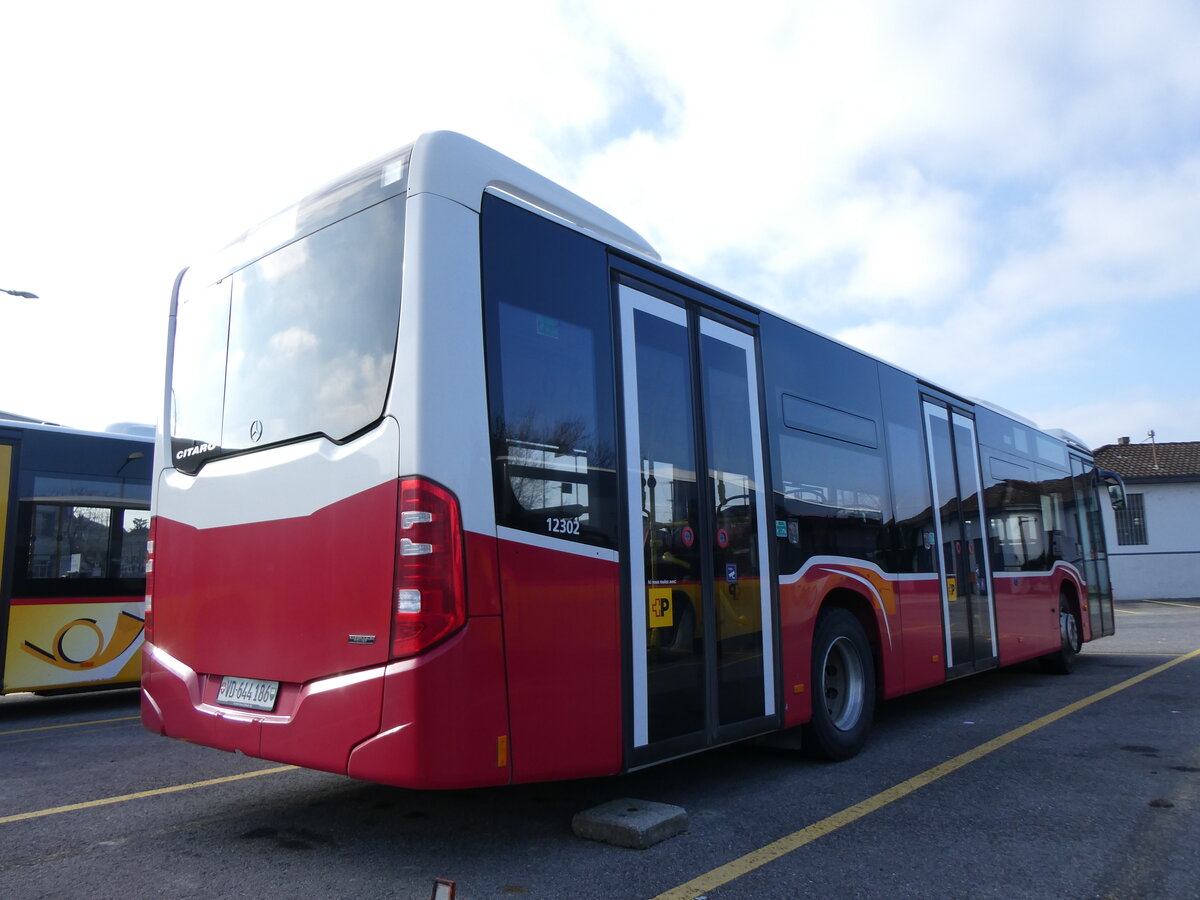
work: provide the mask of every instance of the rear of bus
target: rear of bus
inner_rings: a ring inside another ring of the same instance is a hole
[[[415,788],[471,787],[513,781],[480,303],[479,207],[489,165],[509,165],[508,183],[526,178],[569,204],[573,196],[465,138],[438,133],[353,173],[249,233],[212,262],[181,273],[172,298],[164,410],[156,447],[152,533],[149,546],[142,712],[145,727],[159,734],[272,760]],[[618,720],[602,751],[586,773],[614,772],[622,765]],[[611,707],[619,717],[618,684]]]

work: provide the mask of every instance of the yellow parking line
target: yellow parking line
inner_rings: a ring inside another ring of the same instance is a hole
[[[70,723],[55,725],[13,730],[0,732],[0,736],[20,734],[42,731],[59,729],[116,722],[137,721],[141,716],[129,716],[106,719]]]
[[[1116,612],[1124,614],[1139,615],[1146,615],[1151,613],[1147,611],[1138,611],[1127,609],[1123,609],[1118,607],[1114,609]]]
[[[144,791],[63,806],[0,817],[0,825],[62,813],[86,809],[199,788],[229,783],[264,775],[296,770],[298,766],[288,765],[191,783]]]
[[[1174,602],[1158,600],[1147,600],[1143,602],[1174,606],[1195,610],[1200,609],[1200,606],[1193,604],[1178,603]]]
[[[715,889],[878,810],[1029,734],[1084,708],[1137,684],[1187,660],[1200,656],[1199,648],[1012,730],[850,807],[751,852],[657,896],[652,900],[690,900]]]

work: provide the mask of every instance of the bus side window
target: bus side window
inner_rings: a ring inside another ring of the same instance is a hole
[[[877,452],[848,443],[808,434],[785,432],[779,435],[780,466],[783,476],[783,504],[788,524],[788,536],[781,544],[781,572],[795,571],[812,555],[831,555],[861,559],[880,564],[884,563],[883,502],[886,485],[882,458]]]
[[[27,570],[29,577],[43,579],[71,578],[98,579],[107,576],[112,513],[111,509],[64,505],[38,504],[33,508]]]
[[[148,510],[25,501],[21,503],[17,523],[18,556],[14,582],[16,596],[83,595],[118,595],[139,591],[134,582],[144,578],[145,545],[149,529]]]
[[[497,524],[551,537],[616,548],[616,451],[607,256],[603,246],[491,195],[483,197],[482,246],[485,340]]]

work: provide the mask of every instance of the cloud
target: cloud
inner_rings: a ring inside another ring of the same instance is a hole
[[[1015,228],[1012,248],[995,254],[976,270],[977,284],[951,300],[929,307],[917,322],[904,310],[883,310],[866,322],[838,329],[838,337],[959,389],[989,395],[1022,387],[1041,403],[1035,380],[1043,377],[1042,389],[1067,389],[1067,380],[1089,378],[1097,385],[1114,359],[1124,360],[1127,377],[1142,378],[1162,369],[1163,358],[1136,363],[1133,355],[1151,335],[1138,334],[1135,346],[1128,343],[1139,320],[1178,322],[1181,299],[1200,294],[1200,257],[1193,251],[1200,236],[1200,164],[1190,158],[1167,168],[1096,173],[1067,177],[1050,193],[1020,214],[1038,222],[1036,239],[1027,239]],[[1200,386],[1194,377],[1159,381],[1158,392],[1186,391]],[[962,353],[968,354],[978,364],[962,366]],[[1169,331],[1166,346],[1179,353]]]
[[[268,348],[272,354],[277,354],[287,360],[291,360],[303,353],[316,349],[319,344],[319,339],[311,331],[298,327],[292,327],[272,335],[268,341]]]
[[[1200,290],[1200,256],[1195,249],[1200,236],[1200,154],[1163,167],[1091,171],[1065,175],[1045,199],[1026,214],[1037,216],[1044,224],[1037,244],[1020,248],[998,266],[985,292],[999,304],[1024,299],[1039,304],[1086,306],[1150,302]]]
[[[593,11],[601,31],[652,87],[664,116],[660,124],[597,147],[581,168],[580,185],[648,234],[668,260],[717,283],[754,278],[728,286],[740,293],[774,275],[766,300],[798,313],[816,305],[874,317],[889,303],[908,311],[950,303],[993,282],[993,295],[1029,285],[1046,266],[1081,269],[1121,241],[1121,254],[1138,272],[1155,267],[1155,281],[1180,281],[1177,264],[1160,266],[1180,240],[1154,245],[1159,230],[1145,225],[1189,216],[1192,180],[1152,135],[1186,130],[1200,93],[1200,67],[1189,63],[1182,34],[1197,34],[1197,13],[1170,3],[1132,12],[1122,4],[1094,4],[1086,17],[1051,7],[1007,3],[886,5],[853,3],[830,8],[766,3],[754,17],[718,16],[711,4],[693,5],[686,14],[647,11],[639,16],[644,28],[627,29],[630,4],[614,3]],[[825,297],[786,296],[787,286],[828,291]],[[1130,156],[1138,160],[1146,178],[1122,175]],[[1131,254],[1138,245],[1146,246],[1145,266]],[[747,277],[746,259],[754,259],[758,273]],[[1115,294],[1127,287],[1119,280],[1106,282]],[[1108,275],[1101,269],[1087,292]]]
[[[1089,5],[1086,15],[1040,4],[840,4],[835,8],[771,4],[756,22],[718,18],[708,5],[693,6],[677,29],[680,39],[656,51],[661,21],[633,34],[619,30],[629,7],[607,4],[603,16],[668,113],[658,126],[597,148],[581,170],[580,184],[649,236],[670,263],[957,390],[1036,414],[1051,396],[1105,395],[1116,370],[1140,383],[1156,366],[1125,338],[1131,307],[1168,322],[1167,305],[1200,291],[1200,189],[1195,148],[1200,144],[1200,66],[1190,48],[1200,31],[1198,10],[1172,3]],[[1194,375],[1145,387],[1159,402],[1158,421],[1181,421],[1199,379]]]

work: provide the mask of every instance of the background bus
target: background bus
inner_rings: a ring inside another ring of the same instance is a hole
[[[55,426],[0,419],[0,606],[2,692],[75,690],[136,685],[139,681],[143,623],[146,539],[149,531],[150,471],[154,440],[125,434],[79,432]]]
[[[728,742],[799,726],[815,753],[843,759],[863,747],[876,701],[1025,659],[1068,671],[1082,643],[1114,630],[1095,471],[1087,448],[902,371],[663,266],[647,242],[609,215],[516,163],[461,136],[436,132],[316,193],[177,280],[170,313],[168,377],[156,465],[142,710],[144,725],[155,732],[261,757],[417,788],[459,787],[612,774]]]

